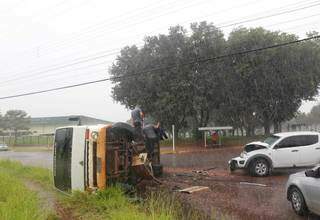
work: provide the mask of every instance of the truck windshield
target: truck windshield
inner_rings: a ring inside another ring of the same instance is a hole
[[[54,159],[53,163],[54,167],[53,169],[54,173],[54,183],[55,187],[63,191],[66,191],[71,190],[71,165],[72,143],[72,136],[73,132],[72,128],[62,128],[64,129],[60,129],[56,130],[55,136],[54,147]]]
[[[269,137],[264,140],[263,142],[268,144],[270,146],[274,144],[280,137],[273,135]]]

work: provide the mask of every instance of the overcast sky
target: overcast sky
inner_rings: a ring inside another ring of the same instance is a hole
[[[133,44],[141,45],[144,36],[162,33],[167,33],[167,28],[178,24],[188,27],[191,22],[197,22],[205,20],[219,26],[227,26],[222,29],[227,37],[229,32],[234,28],[240,25],[229,25],[236,23],[261,17],[266,18],[240,24],[245,27],[255,27],[260,26],[273,30],[278,30],[296,34],[303,38],[306,32],[313,30],[319,31],[320,25],[320,1],[310,0],[255,0],[219,0],[139,0],[131,1],[120,0],[114,1],[92,0],[47,0],[43,1],[29,0],[0,0],[0,97],[36,91],[94,80],[108,77],[108,69],[122,47]],[[24,109],[33,117],[46,116],[58,116],[76,114],[86,115],[113,121],[126,121],[129,117],[129,112],[122,106],[112,100],[111,95],[112,84],[107,82],[59,91],[12,99],[0,100],[0,110],[3,114],[7,109]],[[301,110],[308,112],[316,102],[308,102],[303,104]],[[282,14],[277,16],[268,16],[278,13]]]

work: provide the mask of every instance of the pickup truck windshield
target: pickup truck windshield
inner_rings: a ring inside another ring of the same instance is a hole
[[[269,137],[264,140],[263,142],[269,144],[269,146],[273,145],[273,143],[275,143],[280,137],[273,135]]]

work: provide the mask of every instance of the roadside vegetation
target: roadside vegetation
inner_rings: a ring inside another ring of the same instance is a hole
[[[56,202],[60,208],[64,209],[63,212],[71,213],[70,215],[71,219],[104,219],[127,220],[140,220],[155,219],[163,220],[186,219],[197,220],[205,217],[198,211],[186,206],[179,200],[177,196],[165,190],[159,191],[153,191],[144,196],[144,200],[136,196],[129,196],[125,194],[123,189],[119,186],[110,187],[105,190],[96,193],[80,192],[75,192],[70,196],[59,193],[54,190],[52,186],[52,174],[50,170],[36,167],[24,166],[20,163],[7,160],[0,160],[0,219],[8,220],[31,219],[59,219],[60,212],[55,210],[47,210],[42,207],[43,199],[38,196],[39,191],[46,191],[54,193]],[[37,192],[32,189],[28,188],[27,182],[34,182],[38,187]]]
[[[123,189],[119,186],[114,186],[102,191],[98,191],[96,194],[79,192],[75,192],[72,196],[63,198],[62,201],[63,205],[71,210],[75,217],[81,219],[96,219],[137,220],[163,220],[186,219],[194,220],[207,219],[208,217],[204,215],[199,211],[182,203],[175,195],[165,190],[159,190],[153,191],[144,196],[144,199],[135,197],[129,197],[125,195]]]
[[[50,177],[48,174],[49,172],[43,169],[34,168],[28,167],[24,167],[18,163],[7,161],[0,161],[0,219],[7,220],[34,219],[49,219],[52,217],[51,210],[44,210],[41,206],[41,202],[37,195],[37,193],[27,188],[23,180],[25,178],[31,178],[36,181],[44,185],[48,185],[48,181],[50,181]]]

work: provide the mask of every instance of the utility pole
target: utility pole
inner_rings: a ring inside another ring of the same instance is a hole
[[[172,145],[173,143],[172,147],[174,153],[175,151],[175,127],[176,126],[172,125]]]

